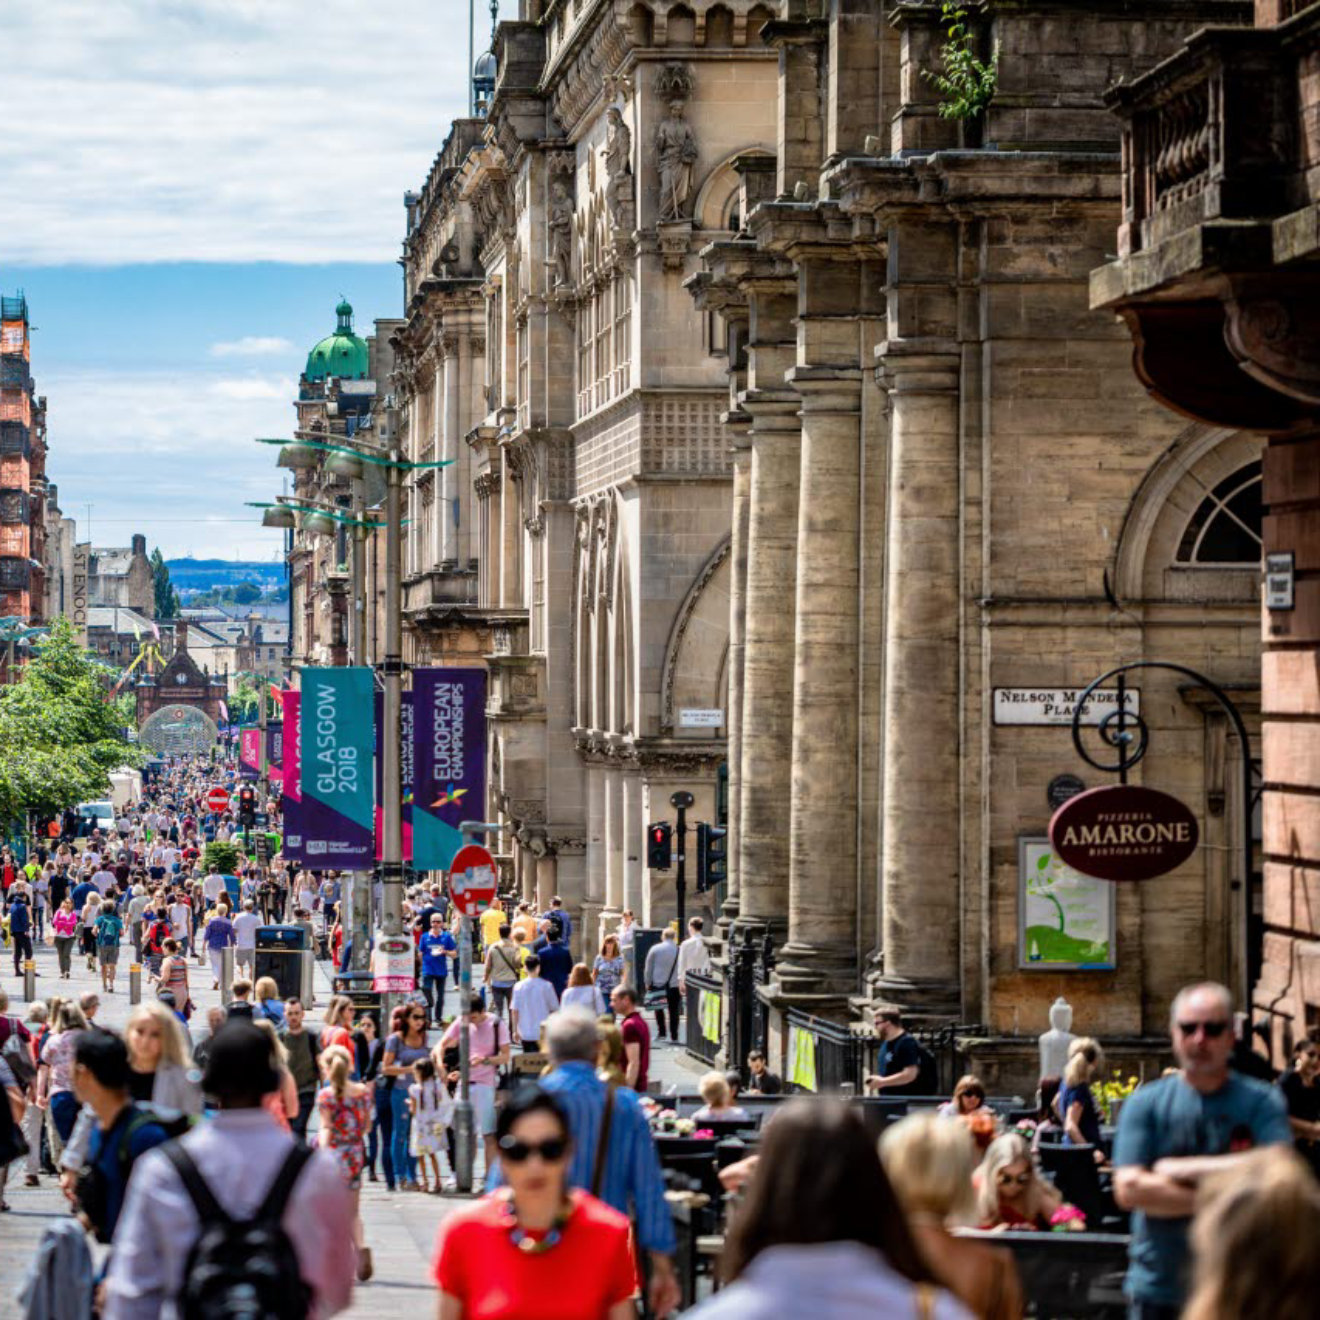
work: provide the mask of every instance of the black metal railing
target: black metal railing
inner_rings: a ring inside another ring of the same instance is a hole
[[[863,1041],[852,1034],[847,1025],[826,1020],[790,1007],[785,1014],[787,1053],[784,1079],[792,1090],[814,1093],[839,1092],[848,1086],[855,1093],[860,1090]]]
[[[747,1081],[747,1055],[753,1050],[766,1051],[768,1032],[767,1006],[757,994],[757,988],[769,984],[775,963],[772,939],[768,934],[749,933],[735,925],[730,932],[724,976],[724,992],[727,1001],[728,1045],[727,1058],[730,1068],[737,1068]]]
[[[686,1047],[689,1053],[713,1065],[722,1045],[723,987],[718,979],[689,972],[684,976],[686,1027]]]

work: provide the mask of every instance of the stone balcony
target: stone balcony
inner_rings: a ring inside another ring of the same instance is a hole
[[[1315,3],[1269,28],[1207,28],[1190,38],[1183,50],[1131,84],[1119,84],[1108,99],[1122,121],[1122,213],[1117,260],[1092,273],[1091,305],[1113,309],[1126,320],[1133,335],[1137,372],[1153,393],[1169,406],[1204,421],[1280,434],[1311,417],[1320,398],[1320,364],[1312,353],[1320,324],[1320,7]]]

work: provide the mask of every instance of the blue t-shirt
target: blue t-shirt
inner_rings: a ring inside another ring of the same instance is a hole
[[[1232,1072],[1220,1090],[1204,1096],[1176,1074],[1142,1086],[1123,1104],[1114,1147],[1114,1165],[1152,1167],[1160,1158],[1215,1155],[1272,1144],[1291,1143],[1292,1137],[1283,1096],[1276,1088]],[[1125,1292],[1141,1302],[1180,1307],[1187,1291],[1188,1233],[1190,1218],[1154,1218],[1137,1209],[1133,1214]]]
[[[74,889],[71,896],[75,912],[80,913],[86,903],[88,897],[92,892],[96,892],[96,886],[86,880],[79,883]]]
[[[1101,1138],[1099,1118],[1089,1084],[1084,1083],[1074,1087],[1064,1086],[1059,1093],[1059,1112],[1066,1119],[1069,1110],[1073,1103],[1080,1103],[1082,1108],[1078,1125],[1085,1140],[1090,1145],[1097,1146],[1101,1144]],[[1064,1144],[1072,1144],[1071,1138],[1065,1136]]]
[[[448,977],[449,972],[448,955],[457,953],[457,946],[453,936],[447,931],[443,931],[438,935],[434,935],[429,930],[420,937],[419,944],[422,956],[422,976]]]
[[[104,1233],[103,1240],[109,1242],[122,1209],[128,1180],[134,1164],[141,1155],[170,1139],[163,1128],[155,1121],[139,1122],[130,1135],[126,1135],[135,1118],[145,1111],[137,1105],[128,1104],[109,1129],[95,1128],[88,1147],[88,1161],[99,1170],[105,1181],[106,1193],[106,1224],[97,1226]],[[127,1151],[120,1149],[126,1138]]]
[[[573,957],[564,944],[549,940],[539,953],[541,976],[554,987],[557,996],[562,998],[573,964]]]

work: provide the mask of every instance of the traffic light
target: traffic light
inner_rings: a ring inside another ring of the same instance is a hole
[[[250,786],[244,786],[239,791],[238,797],[239,819],[240,825],[250,829],[255,822],[256,806],[256,790]]]
[[[670,870],[672,859],[672,827],[669,822],[656,822],[648,826],[647,865],[650,870]]]
[[[727,828],[699,822],[696,829],[697,839],[697,892],[704,892],[715,887],[727,879]]]

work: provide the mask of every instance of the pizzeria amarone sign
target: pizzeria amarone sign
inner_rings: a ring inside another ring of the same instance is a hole
[[[1159,790],[1135,785],[1110,785],[1085,791],[1063,803],[1050,822],[1049,835],[1054,850],[1067,865],[1086,875],[1113,881],[1136,881],[1150,879],[1170,872],[1193,855],[1199,842],[1199,824],[1190,809],[1178,799]]]

